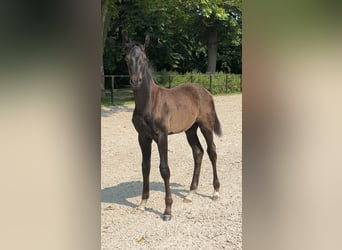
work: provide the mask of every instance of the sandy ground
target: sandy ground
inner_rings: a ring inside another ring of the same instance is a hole
[[[150,182],[150,195],[145,212],[141,212],[135,209],[139,203],[142,189],[141,155],[137,139],[137,134],[131,121],[134,104],[125,106],[103,107],[101,113],[102,131],[101,140],[102,148],[101,221],[101,237],[102,249],[242,249],[242,94],[214,97],[217,113],[222,125],[223,137],[214,137],[218,158],[217,163],[219,180],[221,184],[219,201],[214,201],[210,198],[213,192],[212,179],[212,169],[208,155],[204,154],[198,191],[191,204],[183,203],[183,199],[189,189],[193,171],[193,162],[191,149],[187,142],[185,133],[169,136],[169,164],[171,172],[171,187],[173,196],[172,217],[171,221],[165,223],[160,217],[164,210],[164,184],[159,172],[159,161],[157,147],[153,142]],[[202,134],[198,131],[202,146],[206,150],[206,145]]]

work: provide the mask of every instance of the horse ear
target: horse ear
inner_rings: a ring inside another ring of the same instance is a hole
[[[128,35],[124,30],[122,33],[122,42],[125,47],[127,47],[130,41],[128,37]]]
[[[148,33],[145,38],[144,48],[145,47],[146,49],[149,45],[150,41],[150,36]]]

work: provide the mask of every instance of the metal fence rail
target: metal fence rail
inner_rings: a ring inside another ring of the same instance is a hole
[[[115,98],[127,98],[129,94],[133,99],[133,90],[129,83],[129,75],[103,75],[102,78],[104,82],[105,86],[105,91],[107,94],[110,93],[110,102],[113,106],[114,102],[114,95],[116,93],[118,94]],[[229,82],[229,78],[230,74],[225,74],[224,81],[219,83],[214,83],[214,79],[219,75],[216,74],[191,74],[189,79],[192,84],[197,77],[208,77],[209,84],[200,84],[209,90],[212,94],[214,88],[221,88],[221,93],[223,92],[227,94],[230,93],[228,88],[236,87],[240,88],[238,92],[242,92],[242,75],[235,75],[239,77],[239,87],[234,84]],[[163,86],[166,87],[171,88],[175,86],[173,83],[175,77],[186,77],[179,74],[178,75],[172,74],[155,74],[153,79],[163,79]],[[128,91],[118,91],[121,90],[130,90],[130,95]],[[124,92],[124,95],[121,93]]]

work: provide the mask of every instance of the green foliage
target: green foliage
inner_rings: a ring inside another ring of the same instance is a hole
[[[182,84],[191,82],[196,83],[201,85],[210,91],[211,89],[211,93],[215,95],[219,94],[241,92],[240,85],[241,80],[240,75],[234,74],[227,74],[223,72],[218,72],[212,75],[211,82],[212,84],[210,88],[210,74],[202,74],[197,71],[189,72],[183,74],[179,74],[176,72],[169,72],[164,70],[155,74],[154,79],[158,84],[168,88],[177,86]],[[228,90],[227,92],[226,85],[226,81],[228,84]]]
[[[188,72],[184,74],[178,74],[177,72],[171,71],[162,70],[154,75],[154,79],[157,84],[167,88],[171,87],[175,87],[182,84],[191,82],[199,84],[204,87],[214,95],[224,94],[231,93],[237,93],[241,92],[241,76],[236,74],[227,74],[223,72],[219,72],[213,75],[212,76],[212,85],[210,89],[210,74],[204,74],[197,72],[199,71]],[[123,89],[114,89],[114,105],[121,105],[133,102],[133,91],[129,88]],[[106,106],[111,105],[111,95],[110,90],[107,90],[105,96],[101,100],[101,104]],[[227,88],[226,81],[228,82],[228,90]]]
[[[132,103],[134,102],[133,93],[132,89],[115,89],[114,92],[114,105],[123,105],[128,103]],[[111,95],[110,91],[106,91],[104,96],[101,99],[101,104],[105,106],[108,106],[112,105]]]
[[[218,32],[219,38],[217,70],[225,72],[241,73],[241,34],[242,23],[241,0],[214,0],[210,1],[206,0],[178,0],[170,1],[148,0],[109,0],[111,5],[111,10],[113,13],[105,46],[103,57],[104,63],[104,69],[106,74],[127,74],[127,70],[123,59],[124,55],[124,51],[121,40],[121,32],[126,31],[133,40],[143,41],[146,33],[151,34],[151,43],[147,51],[148,56],[156,71],[160,72],[163,70],[184,73],[194,71],[205,72],[207,67],[207,52],[208,32],[214,29]]]

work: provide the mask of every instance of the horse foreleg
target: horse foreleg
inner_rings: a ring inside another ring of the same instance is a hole
[[[170,170],[168,164],[168,159],[167,154],[168,148],[167,137],[167,133],[159,135],[157,143],[158,144],[158,148],[160,159],[160,165],[159,167],[161,175],[164,181],[165,189],[165,210],[162,218],[163,218],[164,221],[167,221],[171,219],[171,207],[173,202],[171,192],[169,180],[170,180]]]
[[[142,153],[142,168],[143,182],[143,186],[142,197],[141,202],[137,209],[143,211],[145,210],[146,203],[148,198],[149,198],[149,179],[151,163],[151,146],[152,140],[139,135],[139,143]]]

